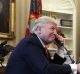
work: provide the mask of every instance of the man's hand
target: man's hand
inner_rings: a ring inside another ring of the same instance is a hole
[[[64,38],[60,35],[57,34],[56,36],[58,39],[58,40],[62,41],[60,42],[64,44]]]
[[[56,34],[55,36],[56,36],[54,43],[54,44],[58,46],[55,48],[62,49],[61,47],[64,46],[64,38],[60,35]]]

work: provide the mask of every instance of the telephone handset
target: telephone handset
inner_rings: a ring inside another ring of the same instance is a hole
[[[57,39],[59,38],[55,38],[54,42],[58,47],[62,47],[63,45],[63,43],[59,40]]]
[[[56,36],[54,42],[58,47],[61,47],[65,44],[63,43],[62,43]],[[62,31],[58,29],[57,32],[57,34],[63,36],[61,37],[65,38],[64,34],[61,32]]]

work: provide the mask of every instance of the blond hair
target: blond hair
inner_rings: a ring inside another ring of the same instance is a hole
[[[56,25],[58,24],[55,18],[53,18],[46,16],[42,16],[40,17],[35,21],[34,26],[32,30],[32,33],[36,32],[38,27],[44,27],[45,25],[45,23],[50,22],[48,23],[52,23]]]

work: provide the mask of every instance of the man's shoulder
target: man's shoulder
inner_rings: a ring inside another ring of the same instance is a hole
[[[35,34],[30,34],[29,36],[23,38],[23,40],[22,38],[18,44],[24,44],[27,43],[25,44],[30,43],[37,43],[35,42],[39,40]]]

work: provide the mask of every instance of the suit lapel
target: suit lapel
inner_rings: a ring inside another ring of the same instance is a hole
[[[49,49],[44,48],[36,34],[32,33],[29,37],[29,42],[30,42],[35,45],[39,48],[43,50],[42,51],[44,55],[47,59],[49,62],[51,59],[50,54],[48,50]],[[46,51],[47,49],[47,53]]]

